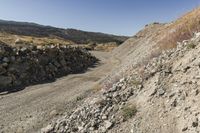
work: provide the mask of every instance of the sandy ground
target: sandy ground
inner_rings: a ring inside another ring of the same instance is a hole
[[[95,56],[101,60],[99,65],[97,67],[89,69],[87,72],[80,74],[73,74],[56,80],[55,82],[26,87],[24,90],[14,93],[4,95],[0,95],[0,132],[7,132],[5,133],[14,132],[36,132],[47,124],[53,119],[54,119],[65,112],[69,112],[82,101],[83,98],[89,95],[94,92],[94,88],[107,74],[110,71],[118,64],[118,61],[114,61],[110,62],[109,60],[110,54],[105,52],[92,52]]]

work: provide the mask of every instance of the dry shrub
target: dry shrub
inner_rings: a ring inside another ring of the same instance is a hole
[[[127,120],[131,118],[136,115],[137,111],[137,109],[136,105],[127,105],[123,107],[122,110],[122,115],[125,121],[126,120]]]
[[[133,86],[137,86],[143,84],[141,82],[135,79],[133,79],[130,81],[130,85]]]
[[[94,92],[97,92],[101,90],[102,89],[102,85],[100,83],[96,83],[93,87]]]
[[[115,48],[118,47],[117,43],[115,42],[109,42],[111,43],[98,44],[98,45],[94,47],[94,50],[100,51],[104,51],[107,52],[111,51]]]
[[[144,79],[145,75],[145,65],[142,66],[138,68],[138,73],[141,78]]]

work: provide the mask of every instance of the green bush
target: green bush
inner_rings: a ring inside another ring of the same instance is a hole
[[[126,120],[127,120],[133,117],[133,115],[134,117],[137,112],[137,109],[135,105],[130,105],[128,106],[129,105],[125,106],[122,110],[122,115],[125,121]]]
[[[135,86],[141,85],[141,82],[135,79],[133,79],[130,81],[130,85]]]
[[[191,43],[187,45],[187,48],[189,49],[193,49],[197,46],[193,43]]]

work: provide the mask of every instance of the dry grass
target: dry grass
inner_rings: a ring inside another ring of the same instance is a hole
[[[6,43],[12,45],[24,44],[27,45],[31,44],[40,45],[56,44],[61,44],[65,45],[74,44],[72,41],[64,40],[60,38],[48,37],[34,37],[28,36],[14,35],[6,33],[0,33],[0,40],[1,40]]]
[[[164,28],[162,32],[161,32],[159,36],[162,36],[159,38],[163,38],[158,42],[160,45],[160,50],[164,50],[173,48],[177,46],[177,42],[181,42],[184,40],[186,40],[192,37],[195,32],[199,32],[200,30],[200,8],[198,8],[186,14],[180,18],[176,21],[170,24]]]
[[[115,48],[118,47],[117,43],[113,42],[110,43],[100,44],[98,44],[95,48],[94,46],[94,50],[100,51],[104,51],[107,52],[111,51]]]
[[[95,92],[99,92],[102,88],[102,87],[101,83],[96,83],[93,87],[93,91]]]
[[[35,37],[21,36],[20,35],[20,39],[23,43],[24,42],[28,44],[32,43],[38,45],[44,45],[57,44],[61,44],[66,45],[73,44],[73,42],[64,40],[60,38],[49,38],[45,37],[43,38]]]
[[[128,83],[132,86],[137,86],[142,84],[141,81],[136,80],[138,79],[133,79]]]
[[[200,32],[200,7],[184,15],[175,21],[169,24],[167,24],[161,25],[159,29],[154,33],[151,34],[153,34],[152,39],[155,44],[153,47],[151,52],[148,57],[147,57],[141,61],[138,65],[138,67],[148,64],[149,60],[151,60],[151,59],[159,56],[162,52],[162,51],[174,48],[177,46],[177,42],[181,42],[184,40],[190,39],[194,34],[196,32]],[[144,35],[141,36],[143,36],[148,32],[149,28],[151,33],[153,31],[152,28],[155,25],[152,25],[152,27],[146,27],[145,32],[142,32]],[[193,48],[195,47],[191,44],[191,45],[187,47],[191,48]],[[143,75],[143,71],[141,71],[141,75]]]
[[[114,48],[118,47],[117,43],[113,42],[111,42],[109,43],[95,44],[82,44],[76,45],[76,47],[85,48],[83,49],[91,50],[100,51],[109,52],[113,50]]]

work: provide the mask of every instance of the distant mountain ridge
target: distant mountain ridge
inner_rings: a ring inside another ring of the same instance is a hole
[[[100,43],[115,42],[119,44],[123,43],[124,41],[128,39],[128,37],[126,36],[120,36],[102,33],[96,32],[92,32],[84,31],[73,29],[66,29],[58,28],[50,26],[46,26],[34,23],[24,22],[8,21],[4,20],[0,20],[0,32],[10,33],[11,34],[28,36],[41,37],[56,37],[72,41],[79,44],[82,43],[84,44],[92,42],[96,43]]]

